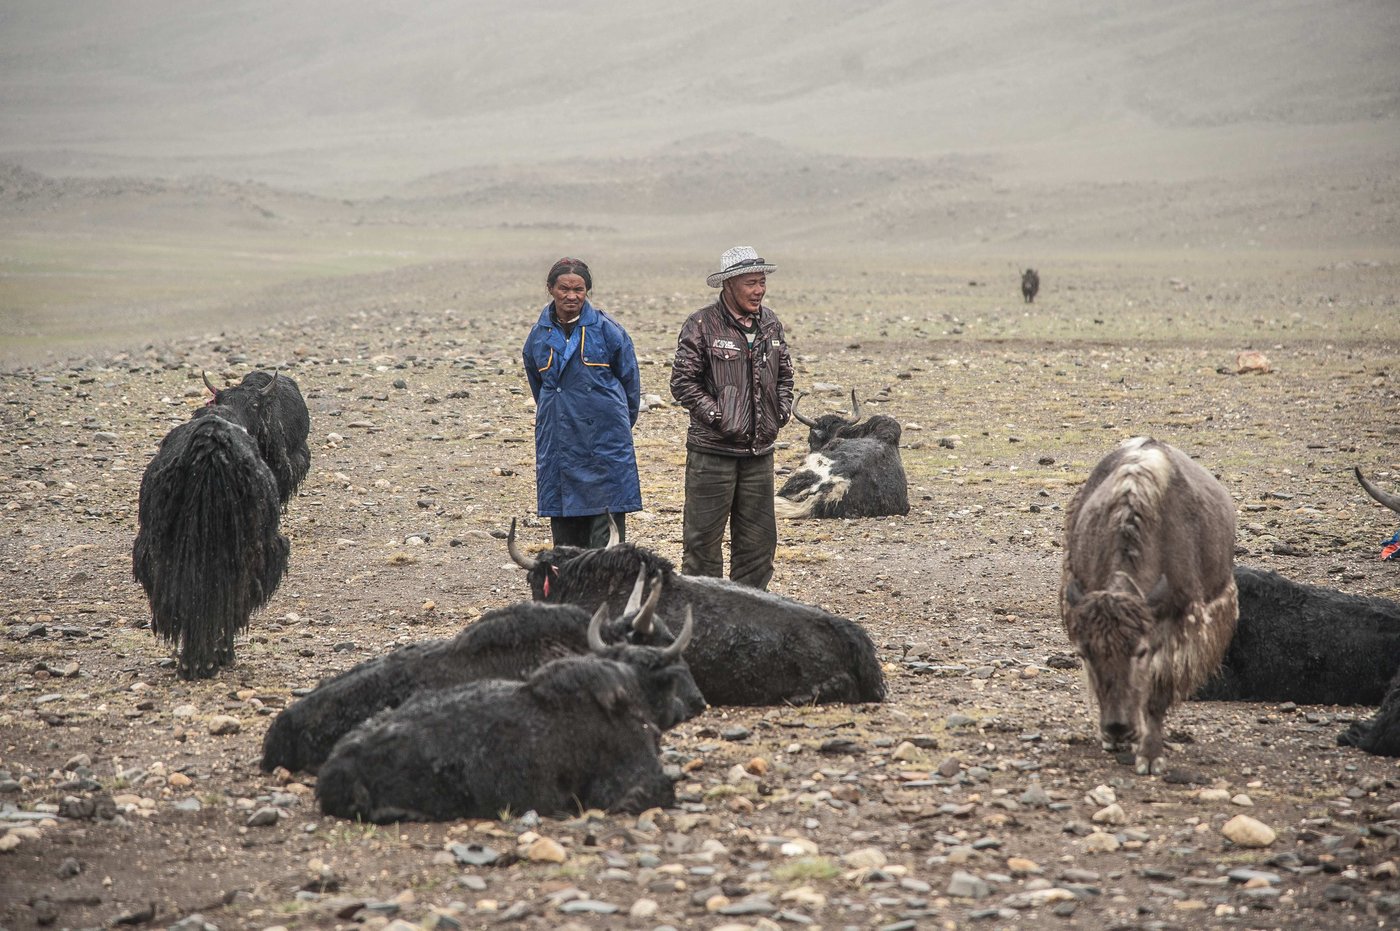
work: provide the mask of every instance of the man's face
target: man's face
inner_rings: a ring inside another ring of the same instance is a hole
[[[553,298],[556,311],[566,320],[578,315],[587,296],[587,288],[584,280],[579,274],[565,274],[559,276],[554,285],[549,288],[549,292]]]
[[[725,281],[724,286],[731,305],[737,311],[747,314],[756,314],[760,310],[766,290],[766,275],[761,272],[734,277]]]

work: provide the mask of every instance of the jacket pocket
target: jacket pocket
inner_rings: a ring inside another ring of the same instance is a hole
[[[738,388],[732,385],[728,385],[721,388],[719,399],[721,416],[718,426],[719,431],[727,437],[736,438],[743,434],[743,417],[740,409]]]

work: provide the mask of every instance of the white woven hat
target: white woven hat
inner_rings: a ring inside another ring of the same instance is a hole
[[[752,246],[736,246],[724,251],[719,263],[720,270],[708,276],[705,282],[712,288],[719,288],[723,281],[736,276],[760,273],[764,275],[776,271],[776,266],[765,262]]]

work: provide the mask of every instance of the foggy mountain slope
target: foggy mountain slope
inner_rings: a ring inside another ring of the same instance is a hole
[[[722,4],[424,2],[404,13],[366,4],[240,0],[208,7],[149,0],[112,4],[60,4],[11,0],[0,13],[0,156],[52,173],[212,174],[333,190],[339,185],[383,186],[464,166],[650,154],[681,141],[740,133],[836,155],[935,157],[951,153],[996,154],[1007,169],[1088,178],[1214,171],[1222,148],[1259,146],[1306,167],[1336,155],[1309,142],[1320,132],[1337,137],[1348,162],[1372,160],[1400,144],[1400,6],[1384,0],[1335,4],[1320,2],[1021,3],[1009,9],[972,2],[913,2]]]

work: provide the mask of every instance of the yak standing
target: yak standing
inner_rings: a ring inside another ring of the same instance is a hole
[[[1098,463],[1072,501],[1067,516],[1060,612],[1069,640],[1081,656],[1098,705],[1101,736],[1105,750],[1133,749],[1137,774],[1159,774],[1165,769],[1163,724],[1168,708],[1193,694],[1217,669],[1234,633],[1238,610],[1233,564],[1236,516],[1230,493],[1208,472],[1174,447],[1146,437],[1127,440]]]
[[[1028,304],[1033,303],[1038,293],[1040,285],[1040,279],[1037,271],[1033,268],[1029,268],[1022,271],[1021,284],[1021,288],[1024,302]]]
[[[153,633],[178,647],[178,674],[185,679],[213,677],[220,667],[233,663],[234,636],[246,628],[251,614],[265,605],[281,582],[291,547],[279,530],[281,507],[304,478],[309,465],[309,416],[295,381],[277,373],[253,372],[237,386],[217,390],[205,379],[215,397],[188,421],[169,431],[143,474],[138,505],[139,526],[133,548],[133,576],[142,586],[151,605]]]
[[[850,518],[908,514],[909,509],[907,480],[898,446],[902,433],[899,422],[886,415],[876,413],[861,423],[859,402],[853,389],[850,415],[826,414],[813,421],[796,410],[805,392],[794,405],[793,416],[809,428],[809,454],[801,468],[789,476],[775,497],[775,513],[783,518]]]

